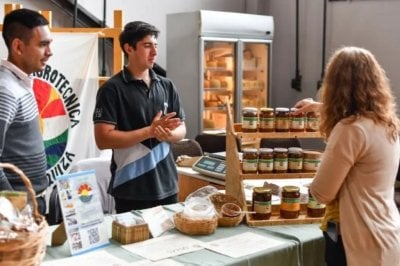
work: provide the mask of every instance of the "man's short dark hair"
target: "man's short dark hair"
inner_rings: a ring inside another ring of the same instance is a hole
[[[22,8],[12,11],[4,17],[2,34],[6,45],[9,50],[12,42],[15,38],[21,39],[24,43],[28,43],[31,38],[33,33],[32,30],[36,27],[41,26],[45,26],[49,24],[48,20],[42,15],[36,11],[31,10]]]
[[[136,44],[145,37],[149,35],[153,35],[156,39],[158,37],[159,31],[156,27],[152,25],[142,21],[135,21],[129,23],[125,25],[124,29],[121,33],[119,37],[119,40],[121,48],[124,52],[125,53],[123,46],[127,43],[135,49],[136,49]]]

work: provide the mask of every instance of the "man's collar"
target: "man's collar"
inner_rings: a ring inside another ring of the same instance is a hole
[[[136,81],[139,79],[134,78],[126,66],[124,66],[122,71],[122,75],[124,82],[128,83],[128,82],[132,81]],[[151,69],[149,69],[149,75],[151,80],[159,80],[159,78],[155,72]]]

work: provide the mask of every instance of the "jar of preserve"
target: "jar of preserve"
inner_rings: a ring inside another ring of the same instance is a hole
[[[308,112],[306,115],[306,131],[309,132],[315,132],[319,130],[319,117],[317,113],[315,112]]]
[[[289,108],[279,107],[277,108],[275,108],[275,131],[278,132],[289,132],[290,124],[290,119]]]
[[[297,108],[291,108],[290,111],[290,131],[293,132],[304,132],[305,130],[305,114],[303,113],[302,112],[295,115],[294,112],[297,111]]]
[[[273,149],[269,148],[260,148],[259,151],[258,170],[259,173],[261,174],[268,173],[272,173],[273,171],[273,161],[274,163],[273,157],[274,159]]]
[[[303,153],[303,171],[306,172],[316,172],[321,162],[322,153],[318,151],[306,150],[304,150]]]
[[[275,174],[276,173],[286,173],[288,170],[288,149],[286,148],[281,148],[277,147],[279,148],[274,148],[274,158],[273,165]]]
[[[244,149],[243,150],[242,165],[242,169],[243,173],[248,174],[257,173],[258,163],[258,156],[257,149],[253,148],[246,148]]]
[[[283,188],[282,186],[281,197],[280,212],[280,216],[285,219],[297,219],[300,213],[300,191],[299,187],[295,186],[284,186]]]
[[[308,197],[307,212],[307,216],[312,217],[323,217],[325,213],[326,205],[324,204],[319,203],[312,195],[309,188],[308,193]]]
[[[259,119],[259,131],[262,132],[273,132],[275,129],[275,117],[274,110],[273,108],[269,108],[263,107],[264,108],[260,108]]]
[[[270,218],[271,214],[271,198],[272,196],[271,189],[266,187],[256,187],[253,189],[252,200],[252,208],[254,213],[252,214],[252,218],[256,220],[267,220]]]
[[[298,173],[303,171],[303,152],[302,148],[298,147],[289,147],[288,150],[288,172],[294,173]]]
[[[257,132],[257,127],[258,115],[257,108],[251,107],[244,107],[242,111],[242,131],[245,132]]]

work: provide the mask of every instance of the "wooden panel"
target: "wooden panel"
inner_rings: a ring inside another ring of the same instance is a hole
[[[209,185],[211,185],[217,188],[218,189],[225,189],[225,187],[221,185],[213,183],[196,178],[180,174],[178,176],[179,191],[178,198],[180,202],[181,202],[185,201],[186,197],[191,193],[202,187]]]
[[[270,219],[266,220],[256,220],[252,218],[251,213],[246,213],[246,220],[248,225],[251,226],[256,226],[277,225],[281,225],[304,224],[317,224],[321,223],[323,217],[319,218],[309,217],[307,215],[307,209],[306,204],[302,204],[300,214],[298,218],[294,219],[285,219],[280,217],[279,210],[279,206],[277,205],[273,205],[272,208],[272,213]],[[248,206],[247,210],[251,210],[253,208],[250,206]]]

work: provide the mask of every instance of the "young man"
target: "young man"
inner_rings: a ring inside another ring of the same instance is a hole
[[[153,26],[144,22],[136,21],[127,24],[121,34],[119,39],[121,47],[129,62],[124,69],[110,79],[99,89],[93,118],[96,142],[100,149],[113,149],[113,155],[111,165],[112,178],[110,184],[110,192],[115,199],[117,213],[163,205],[177,202],[178,185],[177,172],[169,143],[178,141],[185,137],[186,129],[184,122],[184,114],[177,91],[172,81],[158,75],[152,70],[157,54],[157,38],[159,31]]]
[[[47,162],[43,141],[39,126],[39,114],[32,87],[33,83],[32,73],[43,69],[47,61],[52,54],[49,46],[52,41],[47,20],[37,12],[26,9],[21,9],[10,12],[4,18],[2,35],[8,50],[8,60],[2,60],[0,66],[0,161],[4,163],[12,163],[21,169],[30,180],[36,193],[40,213],[45,214],[46,206],[43,193],[49,185],[46,175]],[[13,173],[0,169],[0,190],[26,190],[21,178]]]

